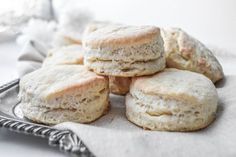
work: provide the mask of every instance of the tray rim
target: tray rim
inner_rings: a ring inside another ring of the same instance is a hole
[[[15,118],[0,111],[0,127],[8,129],[10,131],[14,131],[20,133],[36,136],[48,139],[49,146],[58,146],[61,151],[78,155],[78,156],[89,157],[93,157],[95,156],[75,133],[69,130],[61,130],[54,128],[53,127],[26,121],[20,119],[16,117]],[[4,93],[5,91],[9,90],[14,87],[19,86],[19,83],[20,79],[16,79],[0,86],[0,94]]]

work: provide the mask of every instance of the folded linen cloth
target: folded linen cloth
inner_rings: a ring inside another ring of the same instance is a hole
[[[128,121],[125,116],[124,97],[111,95],[111,109],[108,114],[91,124],[81,124],[68,122],[57,125],[54,127],[61,129],[69,129],[76,133],[96,156],[101,157],[154,157],[164,156],[167,157],[203,157],[210,156],[219,157],[223,156],[228,157],[236,155],[236,107],[236,57],[234,54],[226,53],[223,49],[217,50],[217,54],[219,59],[223,66],[225,73],[225,79],[216,84],[220,99],[216,120],[207,128],[196,132],[188,132],[184,133],[174,132],[149,131],[141,129]],[[18,70],[21,76],[38,68],[40,68],[41,63],[43,60],[47,51],[42,44],[36,41],[32,41],[27,42],[18,59]]]

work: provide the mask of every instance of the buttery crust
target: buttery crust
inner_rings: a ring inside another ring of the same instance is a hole
[[[83,45],[86,50],[84,58],[84,65],[90,70],[102,75],[111,76],[129,77],[152,74],[156,72],[161,71],[165,66],[165,57],[163,56],[164,52],[163,41],[160,35],[160,29],[156,27],[152,26],[128,26],[111,24],[111,25],[94,26],[89,28],[83,39]]]
[[[154,75],[149,76],[137,77],[132,78],[132,82],[130,86],[132,92],[134,90],[139,90],[146,94],[154,95],[158,95],[163,97],[172,98],[178,100],[182,100],[195,104],[201,103],[206,104],[208,100],[208,97],[212,95],[212,91],[215,91],[215,87],[209,79],[203,75],[185,70],[180,70],[172,68],[167,68],[162,72],[158,73]],[[197,87],[197,91],[195,88],[192,87]],[[206,87],[208,88],[203,88]]]
[[[69,43],[74,44],[82,45],[82,40],[78,39],[74,39],[68,36],[64,36],[65,40],[67,40]]]
[[[85,37],[89,35],[91,33],[97,30],[98,29],[108,26],[115,25],[119,25],[117,24],[116,24],[104,21],[96,21],[89,23],[86,27],[83,33],[83,37]]]
[[[87,70],[84,66],[80,65],[57,65],[59,66],[55,66],[48,68],[47,67],[39,69],[23,77],[20,82],[22,89],[28,90],[26,91],[29,92],[38,92],[40,98],[42,95],[44,99],[48,99],[54,97],[62,95],[65,92],[76,90],[80,90],[82,91],[86,89],[87,88],[92,88],[98,84],[100,84],[104,85],[108,84],[108,78],[102,76],[96,75],[96,74],[92,72]],[[44,87],[39,85],[44,84]]]
[[[55,48],[49,51],[46,58],[45,59],[42,66],[58,65],[73,64],[83,64],[84,54],[85,53],[83,48],[79,45],[70,45],[68,46],[61,47],[59,48]]]
[[[161,32],[164,41],[164,45],[166,58],[167,67],[193,71],[193,72],[197,72],[202,74],[206,76],[211,79],[213,83],[223,78],[224,77],[223,70],[220,64],[216,58],[210,50],[204,45],[199,41],[192,37],[188,34],[182,30],[178,28],[172,28],[168,29],[162,29]]]
[[[200,129],[205,127],[211,123],[214,119],[217,108],[218,98],[217,92],[214,85],[208,78],[201,74],[196,73],[184,70],[170,69],[166,69],[162,72],[160,72],[151,76],[145,76],[132,78],[132,82],[130,86],[130,92],[126,96],[126,114],[128,119],[132,122],[139,126],[153,130],[183,131],[191,131]]]
[[[124,95],[129,92],[129,87],[131,82],[131,78],[129,77],[117,77],[109,76],[109,89],[111,93],[120,95]]]
[[[111,93],[120,95],[124,95],[129,92],[129,87],[131,82],[131,78],[127,77],[121,77],[109,76],[109,89]],[[84,36],[86,36],[91,33],[97,30],[98,29],[111,25],[112,25],[111,23],[107,22],[97,22],[90,23],[86,28],[84,32]]]
[[[37,70],[24,76],[20,81],[20,88],[19,97],[21,101],[22,106],[22,110],[24,114],[27,118],[41,122],[47,124],[55,124],[66,121],[72,121],[76,122],[87,123],[93,121],[103,115],[106,111],[108,107],[108,94],[109,96],[108,78],[101,76],[99,76],[92,72],[87,70],[83,65],[58,65],[56,66],[44,67]]]
[[[88,35],[84,37],[83,41],[83,45],[90,48],[94,49],[108,47],[115,47],[132,45],[150,42],[150,41],[154,40],[157,36],[160,36],[160,30],[158,27],[150,26],[131,26],[113,25],[109,25],[111,26],[102,27],[98,29],[91,31],[94,33],[88,33]]]

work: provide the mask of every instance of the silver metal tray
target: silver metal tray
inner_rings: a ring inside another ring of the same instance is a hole
[[[71,131],[69,130],[60,130],[56,129],[51,126],[41,125],[43,124],[37,124],[25,118],[24,117],[19,107],[20,103],[17,98],[19,87],[19,79],[10,82],[4,85],[0,86],[0,127],[3,127],[8,129],[11,131],[15,131],[21,133],[34,135],[32,136],[38,136],[43,138],[47,138],[50,146],[58,146],[60,150],[74,154],[79,156],[88,157],[94,157],[94,155],[84,144],[78,136]]]

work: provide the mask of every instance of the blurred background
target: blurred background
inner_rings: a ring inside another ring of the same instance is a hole
[[[96,20],[107,21],[137,25],[155,25],[163,27],[165,26],[180,27],[205,43],[211,43],[226,47],[235,47],[236,23],[236,0],[111,0],[55,0],[54,5],[55,12],[62,12],[67,6],[72,4],[73,8],[78,7],[78,9],[83,8],[92,12]],[[33,14],[33,10],[29,10],[33,7],[33,0],[0,0],[0,14],[10,10],[18,10],[18,13],[24,12]],[[46,7],[46,2],[51,0],[35,0],[43,2],[37,2],[43,8],[38,7],[38,14],[35,9],[35,15],[40,15],[45,17],[48,13]],[[40,11],[44,11],[41,14]]]
[[[71,38],[76,40],[80,40],[84,29],[87,24],[92,21],[102,21],[135,25],[155,25],[161,27],[179,27],[204,43],[210,45],[229,51],[236,54],[236,42],[235,38],[236,34],[236,0],[6,0],[0,0],[0,61],[1,67],[0,71],[6,71],[10,76],[5,76],[1,79],[5,81],[18,76],[15,69],[17,56],[20,52],[25,42],[30,39],[42,41],[48,49],[59,45],[63,45],[65,41],[61,41],[62,36]],[[17,43],[13,47],[11,43]]]

